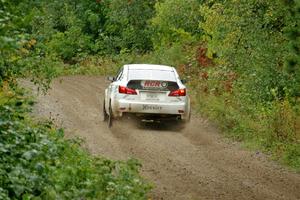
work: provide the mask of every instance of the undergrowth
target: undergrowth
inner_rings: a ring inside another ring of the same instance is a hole
[[[114,161],[102,158],[92,156],[80,147],[80,141],[76,139],[70,140],[64,139],[64,130],[55,128],[49,121],[35,122],[28,115],[34,102],[29,98],[24,96],[24,93],[20,88],[7,86],[1,88],[0,93],[0,184],[0,199],[54,199],[125,199],[146,199],[147,194],[151,187],[140,177],[139,173],[140,163],[133,159],[126,161]]]
[[[192,88],[199,91],[194,96],[194,106],[200,114],[207,117],[211,120],[215,122],[226,135],[234,140],[243,142],[246,147],[256,151],[262,151],[276,160],[296,171],[300,171],[300,145],[299,141],[300,137],[296,119],[298,115],[294,109],[287,100],[278,100],[266,105],[252,104],[242,105],[240,100],[231,95],[226,94],[222,95],[216,95],[201,91],[201,89]]]

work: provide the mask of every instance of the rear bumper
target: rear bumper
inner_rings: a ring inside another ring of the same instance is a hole
[[[123,113],[136,113],[137,115],[146,114],[168,115],[170,116],[174,115],[177,116],[181,116],[181,119],[187,119],[187,118],[189,114],[189,110],[188,109],[189,107],[186,102],[170,102],[166,103],[156,102],[144,102],[130,101],[125,99],[121,99],[116,102],[115,112],[117,117],[122,117]]]

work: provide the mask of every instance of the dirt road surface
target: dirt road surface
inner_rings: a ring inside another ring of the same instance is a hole
[[[40,116],[54,119],[57,124],[65,128],[67,137],[79,136],[85,139],[85,146],[91,153],[113,159],[127,159],[133,157],[139,159],[143,164],[142,175],[156,186],[151,193],[151,199],[158,200],[186,200],[219,199],[225,200],[242,199],[289,199],[293,200],[300,199],[300,175],[281,168],[273,162],[268,160],[263,154],[243,149],[239,143],[233,143],[224,138],[215,128],[202,118],[193,116],[191,122],[182,130],[176,130],[176,127],[160,125],[140,126],[126,122],[118,123],[110,130],[105,122],[102,122],[101,112],[104,88],[109,84],[104,77],[72,76],[57,79],[52,83],[52,88],[46,96],[39,94],[35,112]]]

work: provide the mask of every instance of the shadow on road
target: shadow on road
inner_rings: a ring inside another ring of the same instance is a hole
[[[166,131],[171,131],[178,132],[182,131],[185,127],[185,124],[182,122],[177,121],[173,121],[155,122],[148,122],[138,121],[137,124],[137,128],[143,130],[149,130]]]

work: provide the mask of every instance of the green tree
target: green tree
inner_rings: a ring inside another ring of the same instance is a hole
[[[272,100],[274,97],[273,90],[281,98],[289,94],[295,95],[295,88],[293,87],[295,79],[289,76],[284,69],[284,60],[289,54],[288,45],[288,41],[283,32],[287,27],[294,25],[291,19],[287,14],[289,10],[280,1],[256,0],[231,0],[220,3],[210,4],[202,7],[202,12],[204,15],[205,22],[201,23],[201,27],[205,32],[209,50],[209,55],[217,54],[218,59],[218,63],[239,74],[240,76],[240,86],[244,88],[242,91],[244,91],[243,95],[260,102]]]
[[[168,0],[156,3],[155,8],[156,13],[155,17],[151,20],[154,32],[152,37],[153,41],[156,46],[160,46],[162,43],[166,44],[174,42],[179,42],[183,40],[190,39],[192,36],[199,35],[200,31],[199,30],[199,23],[201,20],[201,16],[199,11],[201,3],[197,0],[188,0],[184,1],[180,0]]]
[[[290,26],[286,26],[285,33],[286,35],[289,40],[289,50],[290,54],[287,56],[286,61],[287,61],[285,66],[286,70],[289,74],[291,76],[296,79],[295,90],[296,94],[299,98],[300,94],[300,11],[299,13],[300,7],[300,1],[295,0],[297,1],[283,1],[284,5],[288,8],[287,16],[289,16],[290,20]]]
[[[155,1],[131,0],[132,1],[114,0],[108,0],[106,8],[106,16],[107,18],[103,32],[99,35],[101,36],[98,41],[99,48],[102,48],[105,52],[110,53],[119,53],[122,49],[126,49],[135,51],[144,52],[152,48],[151,37],[151,32],[148,25],[148,20],[151,19],[154,13],[154,5]]]

